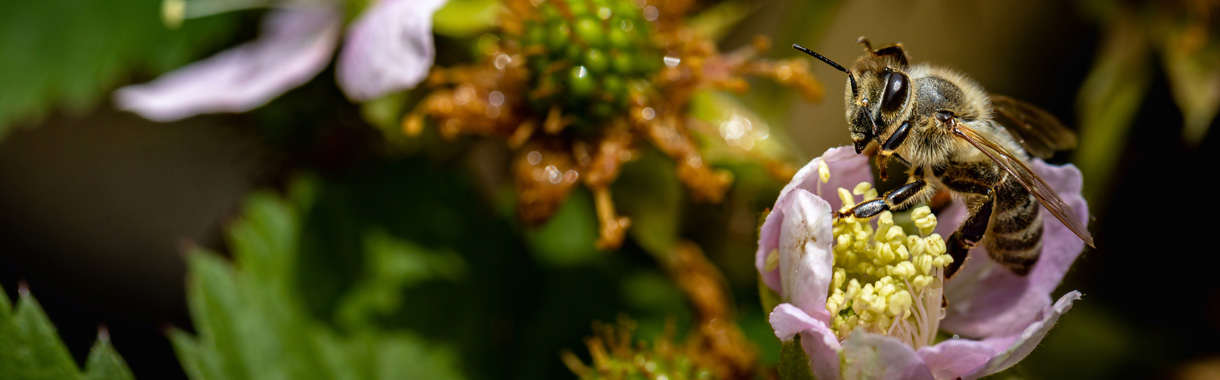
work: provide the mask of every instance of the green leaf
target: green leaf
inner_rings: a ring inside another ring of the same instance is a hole
[[[91,349],[89,356],[86,362],[86,372],[84,378],[86,380],[105,380],[109,379],[118,380],[130,380],[134,379],[126,364],[123,360],[112,347],[107,336],[103,334]]]
[[[12,308],[4,291],[0,287],[0,374],[6,378],[27,379],[53,379],[130,380],[132,376],[126,365],[110,345],[103,333],[89,354],[85,372],[81,372],[39,304],[27,291],[21,290],[16,308]]]
[[[1149,43],[1135,16],[1127,15],[1113,21],[1095,63],[1077,96],[1080,124],[1080,144],[1072,160],[1080,167],[1086,181],[1084,185],[1085,198],[1095,202],[1103,203],[1115,165],[1122,144],[1151,82],[1149,67],[1151,63]]]
[[[386,339],[369,339],[378,343],[374,352],[376,369],[374,379],[397,379],[402,378],[402,374],[412,374],[413,378],[428,379],[455,379],[464,377],[457,369],[459,364],[457,354],[452,348],[431,345],[416,336],[407,334],[392,335]]]
[[[459,283],[467,273],[467,263],[452,250],[433,251],[407,240],[396,238],[380,228],[365,233],[365,272],[358,277],[358,281],[340,302],[336,312],[339,322],[344,326],[353,330],[372,325],[370,321],[377,317],[387,316],[399,311],[403,303],[403,289],[431,280],[442,280]]]
[[[208,350],[196,341],[196,339],[187,333],[174,328],[170,333],[170,340],[186,374],[192,379],[218,379],[225,378],[220,373],[216,354],[212,351]]]
[[[251,195],[245,205],[243,216],[227,230],[235,261],[231,263],[215,254],[199,249],[188,256],[188,302],[198,337],[179,331],[171,331],[171,340],[188,376],[193,379],[291,379],[304,378],[327,379],[419,377],[443,379],[459,377],[456,352],[406,332],[376,330],[374,325],[365,322],[363,330],[353,333],[340,331],[325,321],[315,319],[306,309],[297,277],[303,210],[312,207],[314,181],[304,181],[291,187],[294,193],[286,198],[262,192]],[[355,293],[394,297],[422,273],[439,278],[460,279],[464,274],[464,263],[454,256],[443,253],[427,253],[412,242],[394,238],[383,232],[373,231],[365,233],[369,275],[361,277],[371,283],[353,288],[345,298],[361,300]]]
[[[1195,25],[1207,23],[1200,20],[1194,20],[1195,24],[1180,21],[1171,16],[1162,16],[1163,19],[1175,19],[1163,22],[1172,26],[1161,28],[1159,45],[1163,64],[1171,86],[1173,97],[1181,110],[1184,118],[1183,136],[1188,143],[1195,145],[1200,144],[1220,109],[1220,44],[1215,37],[1207,37],[1209,25]],[[1213,34],[1216,28],[1210,27]]]
[[[226,379],[249,379],[246,364],[249,352],[248,343],[256,336],[246,336],[239,325],[243,310],[248,310],[248,306],[239,300],[233,268],[219,256],[203,251],[196,251],[190,255],[188,262],[188,304],[194,324],[204,344],[222,356],[219,361],[221,365],[219,376]]]
[[[239,18],[230,14],[188,21],[178,30],[169,30],[161,22],[161,0],[74,1],[70,0],[47,0],[43,1],[0,1],[0,41],[0,86],[0,137],[4,136],[14,123],[33,120],[55,107],[78,111],[90,107],[107,98],[110,90],[130,80],[130,74],[137,72],[159,73],[186,63],[229,39]]]
[[[77,366],[38,303],[27,291],[21,291],[17,304],[10,318],[6,318],[0,334],[0,373],[16,374],[15,378],[32,379],[70,379],[81,378]]]

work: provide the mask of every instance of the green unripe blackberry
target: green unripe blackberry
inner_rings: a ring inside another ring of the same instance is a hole
[[[566,78],[568,90],[572,96],[578,99],[586,99],[595,91],[596,87],[595,81],[590,73],[585,66],[576,66],[570,70],[570,74]]]
[[[574,116],[574,127],[579,131],[590,132],[608,119],[626,113],[632,86],[626,84],[638,81],[649,81],[661,66],[661,56],[651,40],[651,23],[644,20],[642,11],[634,6],[632,0],[546,0],[537,5],[537,18],[529,21],[521,37],[523,46],[530,52],[528,66],[532,69],[530,82],[535,94],[539,94],[540,99],[530,99],[535,110],[544,114],[557,104],[565,114]]]
[[[601,74],[605,73],[609,66],[608,58],[606,56],[600,49],[593,48],[587,50],[582,58],[582,63],[591,71],[596,74]]]

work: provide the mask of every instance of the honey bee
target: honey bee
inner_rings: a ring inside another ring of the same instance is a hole
[[[1033,105],[1004,96],[990,95],[976,82],[952,70],[925,64],[910,65],[908,56],[901,43],[876,50],[862,36],[859,41],[868,53],[858,58],[850,70],[800,45],[792,46],[848,74],[848,82],[845,94],[846,112],[855,151],[860,154],[873,143],[877,144],[876,160],[884,180],[885,166],[891,157],[907,165],[908,180],[904,184],[875,199],[865,201],[844,212],[835,211],[835,217],[870,217],[887,210],[900,210],[929,199],[942,187],[964,200],[968,208],[967,220],[947,239],[947,249],[955,261],[945,269],[947,279],[964,263],[970,249],[981,242],[993,259],[1018,275],[1027,275],[1041,254],[1043,227],[1041,207],[1045,207],[1089,246],[1093,246],[1093,239],[1078,217],[1026,163],[1033,156],[1047,159],[1056,151],[1075,148],[1076,136],[1051,114]]]

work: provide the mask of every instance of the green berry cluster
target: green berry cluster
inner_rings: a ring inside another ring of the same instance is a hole
[[[545,113],[555,105],[559,105],[564,114],[574,116],[574,126],[586,132],[603,121],[627,110],[633,87],[647,86],[647,80],[662,66],[662,58],[650,41],[651,23],[644,18],[643,11],[635,6],[631,0],[547,0],[537,5],[539,17],[526,24],[523,37],[523,46],[531,53],[528,57],[533,91],[530,104],[538,111]]]

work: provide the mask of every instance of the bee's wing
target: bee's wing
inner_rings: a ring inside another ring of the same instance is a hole
[[[1063,125],[1057,118],[1046,111],[1032,104],[1005,96],[992,94],[990,98],[994,113],[994,121],[1011,133],[1016,140],[1032,155],[1042,158],[1049,158],[1057,151],[1075,148],[1077,141],[1074,132]]]
[[[981,151],[1013,177],[1058,219],[1089,246],[1094,247],[1093,238],[1074,211],[1066,204],[1048,184],[1034,173],[1021,158],[1015,156],[1006,149],[991,141],[972,129],[959,123],[953,127],[953,133],[967,141]]]

